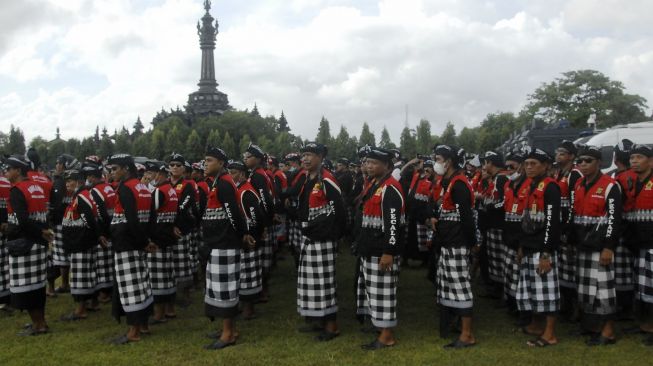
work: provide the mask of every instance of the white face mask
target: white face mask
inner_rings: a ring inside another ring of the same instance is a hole
[[[508,179],[511,181],[514,181],[518,179],[520,177],[520,173],[519,172],[515,172],[509,176],[508,175]]]
[[[436,174],[442,176],[445,174],[447,169],[446,168],[445,164],[440,162],[435,162],[433,169]]]
[[[88,179],[85,181],[85,186],[86,186],[90,187],[92,184]]]

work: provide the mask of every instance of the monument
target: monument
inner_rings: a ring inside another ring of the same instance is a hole
[[[216,44],[216,37],[218,33],[218,23],[217,19],[213,24],[214,18],[210,15],[211,4],[211,0],[205,0],[204,3],[205,14],[197,24],[197,32],[199,36],[200,46],[202,52],[200,80],[198,84],[199,88],[196,92],[189,94],[188,103],[186,107],[187,112],[192,116],[191,121],[198,117],[209,115],[222,115],[225,111],[230,109],[227,95],[221,92],[217,88],[218,84],[215,77],[214,51]]]

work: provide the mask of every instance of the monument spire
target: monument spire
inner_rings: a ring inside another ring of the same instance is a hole
[[[220,115],[226,110],[230,108],[228,101],[227,95],[218,91],[215,76],[214,51],[216,47],[216,40],[218,33],[218,21],[213,18],[210,13],[211,5],[211,0],[205,0],[204,3],[205,14],[197,24],[197,33],[199,37],[200,48],[202,52],[200,79],[198,84],[199,90],[189,95],[189,99],[187,109],[195,115],[215,114]]]

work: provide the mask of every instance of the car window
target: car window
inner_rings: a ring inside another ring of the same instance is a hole
[[[610,167],[613,161],[613,157],[614,147],[612,146],[604,146],[602,147],[601,148],[602,158],[601,165],[601,169],[604,169]]]

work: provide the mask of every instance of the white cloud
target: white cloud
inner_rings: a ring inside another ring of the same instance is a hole
[[[353,135],[359,133],[363,121],[368,121],[379,137],[381,128],[386,124],[396,141],[403,126],[405,105],[409,106],[411,125],[425,117],[433,123],[433,132],[440,133],[447,121],[456,122],[458,129],[476,124],[488,113],[500,110],[517,111],[534,88],[568,70],[592,67],[626,84],[629,92],[642,94],[653,103],[652,42],[643,24],[647,24],[646,1],[617,8],[611,0],[600,6],[590,0],[528,2],[385,0],[363,10],[360,2],[344,0],[294,0],[290,2],[239,2],[246,15],[236,19],[220,12],[221,2],[214,2],[213,14],[221,23],[216,54],[216,74],[221,90],[229,94],[231,105],[245,109],[256,103],[263,114],[279,114],[283,108],[293,131],[311,139],[323,114],[331,121],[333,132],[343,123]],[[138,11],[129,0],[69,1],[48,0],[65,22],[41,26],[31,33],[15,32],[6,52],[0,54],[0,77],[9,78],[18,85],[51,81],[66,70],[80,70],[100,76],[106,83],[89,92],[83,79],[76,78],[43,87],[36,98],[27,98],[17,90],[0,90],[0,125],[13,123],[24,126],[28,138],[40,134],[50,138],[58,125],[65,137],[90,135],[98,123],[112,129],[131,125],[138,114],[147,122],[161,108],[183,106],[189,93],[195,90],[199,73],[200,53],[194,25],[203,13],[200,0],[163,0]]]

